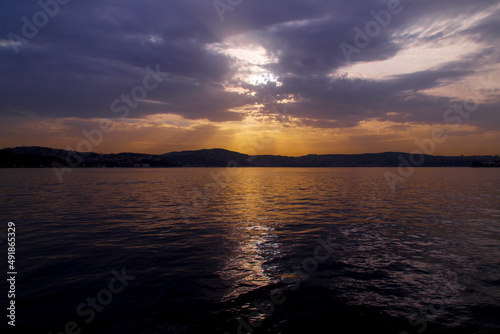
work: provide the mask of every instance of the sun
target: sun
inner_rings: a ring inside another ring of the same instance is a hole
[[[250,42],[246,39],[241,38],[231,38],[221,43],[214,43],[207,45],[207,49],[213,52],[227,56],[232,60],[237,71],[231,79],[233,81],[245,83],[256,86],[266,84],[272,82],[281,85],[278,79],[270,70],[270,65],[277,63],[277,58],[271,54],[262,46],[254,42]],[[228,84],[228,89],[236,89]]]

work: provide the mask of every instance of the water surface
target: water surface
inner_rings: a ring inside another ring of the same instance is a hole
[[[14,221],[17,227],[18,283],[18,326],[39,332],[61,333],[68,322],[74,321],[84,333],[244,333],[313,333],[326,326],[339,333],[344,325],[356,332],[379,328],[388,333],[448,332],[491,333],[500,331],[500,169],[419,168],[393,192],[384,177],[384,172],[397,170],[382,168],[242,168],[230,170],[219,168],[175,168],[171,169],[74,169],[60,184],[51,169],[0,169],[0,189],[3,245],[8,221]],[[87,324],[88,317],[77,314],[77,307],[88,298],[95,298],[113,277],[112,270],[121,271],[123,267],[134,278]],[[280,296],[278,303],[264,304],[272,296]],[[326,242],[331,246],[328,258],[323,247]],[[6,295],[4,284],[0,295]]]

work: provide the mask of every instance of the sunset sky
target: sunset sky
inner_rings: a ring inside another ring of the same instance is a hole
[[[419,148],[415,142],[431,141],[433,131],[440,130],[447,138],[435,145],[434,155],[500,154],[500,2],[487,0],[400,0],[329,0],[155,0],[136,1],[126,0],[59,0],[1,1],[0,9],[0,148],[31,145],[107,153],[127,152],[156,153],[207,148],[223,148],[244,153],[292,155],[338,153],[362,153],[396,151],[411,152]]]

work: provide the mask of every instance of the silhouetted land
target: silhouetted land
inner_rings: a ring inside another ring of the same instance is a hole
[[[239,166],[244,167],[396,167],[407,164],[417,167],[500,167],[500,161],[498,156],[441,156],[429,155],[413,156],[408,153],[394,152],[359,154],[344,154],[310,155],[295,157],[272,155],[249,155],[222,149],[207,149],[192,151],[173,152],[159,155],[132,153],[102,154],[92,152],[86,153],[33,146],[25,147],[7,148],[0,150],[0,167],[6,168],[21,167],[50,167],[54,166],[85,167],[235,167]]]

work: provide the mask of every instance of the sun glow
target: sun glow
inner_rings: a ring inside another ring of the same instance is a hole
[[[277,77],[269,70],[269,65],[277,62],[277,58],[273,56],[264,48],[260,45],[248,42],[247,40],[243,41],[237,38],[233,38],[223,43],[216,43],[208,45],[206,48],[213,52],[225,55],[233,60],[236,72],[232,79],[239,82],[244,82],[253,85],[259,85],[274,82],[279,85],[280,84]],[[231,86],[229,89],[233,89]]]

